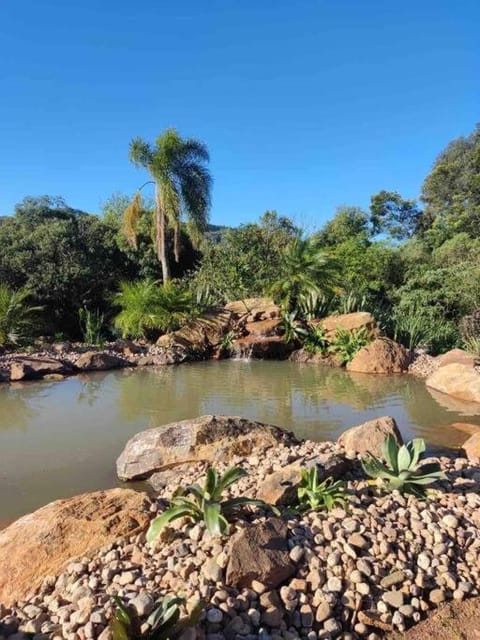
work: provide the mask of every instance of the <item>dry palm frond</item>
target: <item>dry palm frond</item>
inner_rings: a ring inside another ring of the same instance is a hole
[[[128,243],[136,249],[137,247],[137,224],[143,207],[143,203],[141,195],[139,191],[137,191],[127,208],[125,209],[123,221],[123,232]]]

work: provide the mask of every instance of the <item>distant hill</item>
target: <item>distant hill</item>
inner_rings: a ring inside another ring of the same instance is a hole
[[[225,226],[208,224],[207,230],[205,234],[208,239],[213,242],[216,243],[220,242],[223,236],[230,228]]]

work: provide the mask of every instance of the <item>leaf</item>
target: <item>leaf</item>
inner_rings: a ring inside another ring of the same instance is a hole
[[[389,467],[396,473],[398,472],[398,459],[397,461],[399,447],[394,437],[390,433],[384,442],[382,450],[383,450],[383,455]]]
[[[210,499],[214,500],[215,492],[216,494],[217,482],[218,478],[216,470],[210,466],[207,471],[204,492],[204,500],[210,500]]]
[[[222,492],[227,488],[238,481],[242,478],[248,475],[246,470],[239,467],[231,467],[222,475],[218,483],[215,498],[220,499]]]
[[[146,537],[147,542],[153,542],[158,536],[163,528],[170,522],[181,517],[191,515],[192,511],[186,507],[182,506],[174,507],[169,509],[162,514],[156,517],[150,524]]]
[[[109,626],[112,636],[112,640],[129,640],[127,629],[127,626],[115,616],[110,620]]]
[[[222,532],[222,526],[220,520],[221,513],[220,504],[216,502],[210,502],[206,501],[204,504],[204,519],[207,529],[212,536],[216,535],[220,535]]]
[[[423,438],[414,438],[409,444],[411,448],[412,458],[411,464],[411,468],[415,469],[416,465],[417,465],[421,455],[423,453],[426,451],[426,446],[425,442]]]
[[[397,466],[396,473],[406,470],[410,469],[411,461],[411,457],[409,449],[404,444],[398,449],[397,462]]]

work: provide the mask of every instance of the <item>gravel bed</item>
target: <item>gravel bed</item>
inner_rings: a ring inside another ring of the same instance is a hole
[[[179,521],[152,546],[146,543],[144,534],[102,548],[94,558],[81,558],[69,564],[61,575],[46,578],[41,589],[8,611],[0,605],[0,637],[21,640],[31,633],[35,640],[47,638],[82,640],[111,638],[107,623],[112,613],[111,595],[116,594],[134,605],[144,622],[158,597],[168,594],[183,594],[188,611],[200,598],[207,603],[200,624],[186,633],[185,639],[226,640],[335,639],[380,639],[391,628],[402,632],[446,600],[460,600],[480,593],[480,469],[454,456],[438,458],[448,477],[426,501],[394,493],[382,494],[364,480],[358,467],[348,475],[348,484],[353,496],[347,508],[288,517],[288,545],[297,573],[278,589],[269,592],[263,584],[254,582],[251,589],[237,590],[225,585],[225,569],[228,559],[225,547],[228,538],[212,538],[203,527]],[[293,461],[303,461],[322,452],[340,453],[338,444],[306,442],[291,447],[279,446],[261,458],[254,456],[234,461],[248,470],[249,475],[232,488],[232,495],[256,496],[257,487],[267,475]],[[250,512],[246,520],[234,523],[232,531],[269,517],[262,511]],[[201,478],[207,466],[197,463],[181,480],[183,484]],[[171,483],[152,506],[152,517],[165,506],[165,499],[177,488]]]

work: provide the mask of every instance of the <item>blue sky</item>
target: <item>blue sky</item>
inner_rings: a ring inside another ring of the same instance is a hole
[[[212,223],[236,224],[257,218],[265,209],[275,209],[311,227],[320,225],[340,203],[367,206],[371,194],[385,187],[414,198],[439,151],[454,137],[469,133],[480,118],[480,46],[478,42],[479,0],[193,0],[173,1],[80,0],[0,0],[0,213],[9,213],[26,194],[63,195],[71,206],[94,212],[113,191],[130,193],[144,181],[144,174],[128,162],[128,140],[137,135],[153,140],[165,127],[174,126],[183,134],[202,138],[209,147],[214,181]]]

